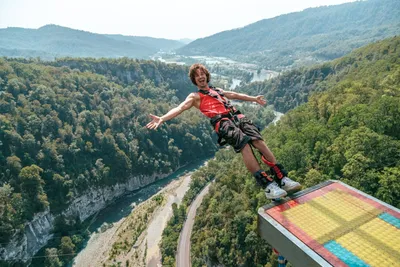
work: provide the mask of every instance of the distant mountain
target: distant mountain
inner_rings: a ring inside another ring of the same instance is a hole
[[[161,50],[165,51],[178,48],[184,45],[180,41],[147,37],[143,37],[116,35],[98,34],[68,28],[55,25],[47,25],[38,29],[12,28],[0,29],[0,56],[19,57],[35,57],[39,56],[46,59],[51,59],[55,57],[63,57],[67,56],[76,57],[89,57],[98,58],[102,57],[113,58],[125,57],[136,58],[147,58]]]
[[[245,27],[219,33],[206,38],[198,39],[181,48],[177,52],[184,55],[200,55],[223,56],[243,61],[261,63],[264,67],[281,69],[287,67],[294,67],[329,60],[340,57],[354,49],[375,41],[400,34],[400,0],[370,0],[368,1],[360,1],[333,6],[329,6],[307,9],[303,11],[280,16],[270,19],[265,19]]]
[[[177,40],[181,42],[183,42],[181,43],[187,44],[191,43],[193,40],[194,39],[184,38],[182,39]]]
[[[182,47],[185,43],[176,40],[172,40],[160,38],[145,37],[135,36],[113,35],[104,35],[106,36],[115,39],[115,40],[124,41],[130,42],[134,44],[141,44],[151,48],[157,50],[156,52],[160,50],[167,51],[173,50]]]

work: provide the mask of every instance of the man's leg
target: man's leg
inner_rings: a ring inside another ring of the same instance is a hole
[[[223,138],[228,144],[232,146],[237,153],[241,152],[246,168],[252,173],[255,178],[257,182],[264,190],[267,198],[272,199],[283,197],[287,194],[285,190],[281,189],[278,185],[265,171],[261,170],[260,166],[258,162],[253,153],[252,149],[249,144],[252,138],[244,134],[240,128],[236,126],[231,120],[226,120],[221,122],[218,133],[220,138]]]
[[[275,164],[277,163],[275,158],[273,154],[267,146],[263,140],[253,140],[252,143],[255,148],[261,152],[264,157],[265,158],[270,162],[273,164]]]
[[[242,157],[243,155],[243,160],[247,169],[253,174],[261,169],[259,164],[253,153],[253,152],[249,144],[246,144],[244,148],[241,151]]]
[[[282,190],[266,172],[261,169],[259,164],[253,153],[253,152],[249,144],[246,144],[241,151],[246,168],[252,173],[255,178],[257,182],[265,191],[266,197],[270,199],[278,198],[283,197],[287,194],[286,191]]]
[[[267,146],[263,140],[253,140],[252,142],[253,146],[257,148],[262,154],[263,155],[262,159],[264,163],[265,163],[269,166],[272,173],[274,174],[276,182],[281,186],[281,188],[288,192],[292,192],[297,191],[301,189],[301,187],[300,183],[293,181],[289,178],[287,176],[287,172],[281,164],[277,163],[277,162],[273,154]]]

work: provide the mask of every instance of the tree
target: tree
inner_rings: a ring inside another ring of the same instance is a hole
[[[383,172],[379,176],[379,188],[377,194],[377,196],[386,202],[400,209],[400,167],[394,167],[392,168],[385,168]]]
[[[10,200],[13,190],[13,189],[10,185],[6,184],[0,187],[0,242],[3,243],[7,242],[12,235],[13,233],[13,217],[12,219],[13,209]]]
[[[21,192],[23,197],[25,201],[25,205],[27,206],[27,216],[28,218],[32,217],[34,213],[42,211],[46,208],[49,204],[47,200],[47,196],[43,189],[44,182],[41,178],[42,169],[36,165],[32,165],[30,166],[24,167],[21,171],[19,175],[19,179],[21,180]]]
[[[45,260],[45,266],[48,267],[62,267],[63,265],[63,264],[58,257],[57,249],[55,248],[47,248],[45,252],[46,259]]]
[[[68,261],[72,259],[74,257],[75,253],[75,246],[70,237],[69,236],[65,236],[61,238],[61,243],[59,247],[59,254],[65,257],[66,261]]]
[[[22,167],[20,158],[14,155],[15,156],[7,157],[7,166],[10,170],[12,175],[17,176],[19,173]]]

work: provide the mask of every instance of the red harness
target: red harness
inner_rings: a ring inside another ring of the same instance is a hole
[[[207,91],[201,91],[199,92],[200,98],[200,106],[199,108],[202,113],[206,116],[210,118],[212,118],[218,115],[227,115],[230,111],[230,110],[227,106],[227,101],[216,91],[211,88]]]
[[[199,108],[202,113],[211,119],[211,123],[214,127],[215,131],[218,133],[219,128],[221,120],[232,120],[236,125],[238,122],[237,120],[245,116],[239,112],[230,104],[229,100],[226,99],[221,91],[214,87],[210,87],[209,90],[199,90],[200,100],[200,106]]]

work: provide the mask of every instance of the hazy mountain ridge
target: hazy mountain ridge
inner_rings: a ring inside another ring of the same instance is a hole
[[[126,36],[119,34],[106,34],[105,36],[112,38],[116,40],[127,41],[132,43],[136,43],[144,45],[147,47],[151,47],[152,49],[163,50],[171,50],[176,49],[183,46],[184,44],[183,42],[161,38],[157,38],[140,36]]]
[[[0,29],[0,56],[23,57],[34,57],[39,56],[45,59],[52,59],[55,57],[63,57],[67,56],[78,57],[91,57],[98,58],[102,57],[115,58],[123,57],[140,58],[148,58],[160,50],[172,50],[184,45],[183,43],[178,41],[158,38],[130,36],[117,35],[99,34],[69,28],[55,25],[47,25],[37,29],[29,29],[13,27],[4,29]]]
[[[244,27],[218,33],[209,37],[198,39],[179,49],[178,52],[185,55],[218,55],[248,61],[260,63],[269,68],[281,68],[287,66],[297,66],[340,57],[354,49],[368,43],[395,35],[400,33],[400,2],[395,0],[372,0],[349,3],[340,5],[311,8],[302,11],[279,16],[274,18],[262,20]]]
[[[400,34],[400,2],[396,0],[370,0],[353,2],[340,5],[312,8],[259,21],[241,28],[221,32],[208,37],[197,39],[193,41],[188,39],[174,40],[148,37],[128,36],[117,34],[97,34],[54,25],[47,25],[38,29],[10,28],[0,30],[0,56],[17,57],[40,57],[45,60],[69,56],[75,57],[114,58],[125,57],[145,59],[160,51],[169,51],[173,50],[182,55],[222,56],[244,62],[255,63],[266,69],[275,69],[279,70],[313,64],[338,58],[363,45]]]

